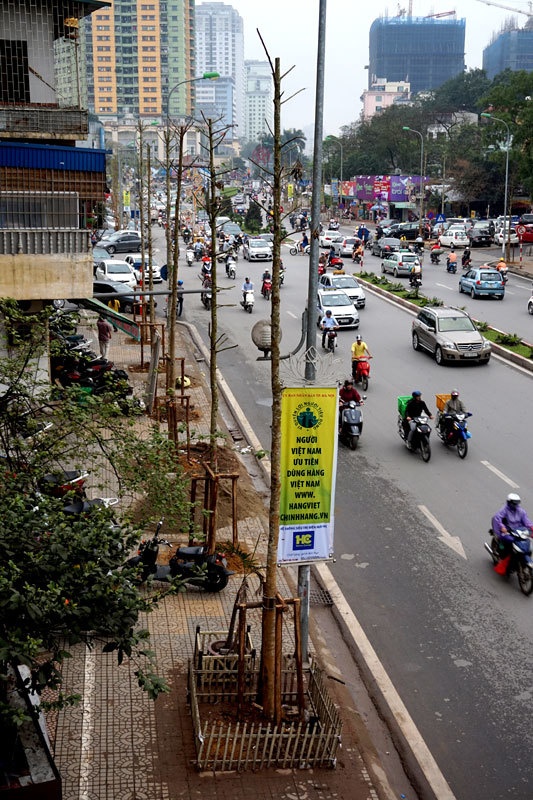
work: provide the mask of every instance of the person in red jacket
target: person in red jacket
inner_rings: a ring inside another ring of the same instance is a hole
[[[359,393],[353,383],[353,379],[350,378],[345,380],[344,384],[340,390],[339,419],[339,430],[341,429],[342,421],[342,410],[349,402],[353,401],[359,404],[362,404],[362,399]]]

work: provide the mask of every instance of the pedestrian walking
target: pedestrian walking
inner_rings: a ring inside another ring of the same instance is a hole
[[[110,344],[112,336],[112,327],[102,313],[99,316],[97,323],[98,333],[98,338],[101,357],[107,359]]]

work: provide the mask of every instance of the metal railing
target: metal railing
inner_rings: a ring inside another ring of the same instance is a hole
[[[0,106],[0,138],[9,138],[10,136],[34,134],[49,135],[71,135],[80,138],[88,133],[88,111],[75,108],[44,107],[21,106]]]
[[[0,255],[39,254],[82,254],[92,252],[90,232],[85,230],[33,229],[0,229]]]

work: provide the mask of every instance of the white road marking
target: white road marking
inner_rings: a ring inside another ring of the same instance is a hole
[[[502,472],[488,461],[484,460],[480,462],[506,483],[512,488],[518,489],[519,485],[509,478]]]
[[[292,312],[291,311],[287,311],[287,314],[291,316],[292,318],[297,319],[298,319],[297,315],[296,315]]]
[[[434,794],[440,800],[455,800],[455,796],[419,731],[359,622],[342,593],[329,568],[325,563],[317,563],[314,567],[324,588],[328,590],[334,602],[333,609],[335,616],[340,619],[346,634],[353,639],[355,645],[365,662],[393,715],[398,725]]]
[[[440,283],[436,283],[436,285],[442,288],[444,288],[450,291],[454,291],[454,289],[453,288],[446,285],[444,285]]]
[[[466,560],[467,558],[461,541],[459,537],[453,536],[447,531],[430,511],[425,505],[419,505],[418,508],[426,517],[440,534],[441,535],[437,538]]]
[[[516,295],[516,292],[513,292],[509,290],[506,288],[505,290],[505,294],[512,295]]]
[[[79,800],[88,800],[92,794],[89,783],[91,770],[93,762],[93,756],[92,752],[94,731],[94,713],[96,682],[96,656],[94,647],[86,647],[85,659],[82,710],[81,751],[80,756],[79,779],[79,787],[78,794]]]

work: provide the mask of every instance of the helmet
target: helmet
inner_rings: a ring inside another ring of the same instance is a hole
[[[179,279],[181,280],[178,280],[178,286],[182,286],[183,284],[183,280]]]
[[[328,316],[332,314],[330,313],[332,313],[330,309],[329,309],[327,310],[326,311],[326,315]]]
[[[504,261],[504,258],[502,257],[500,257],[499,261],[502,262]]]
[[[507,497],[507,504],[513,507],[517,507],[520,503],[520,496],[516,493],[510,493]]]
[[[420,397],[421,395],[421,391],[417,390],[416,390],[412,392],[412,397]]]
[[[249,282],[250,278],[249,280],[249,277],[245,277],[245,282]]]
[[[362,336],[359,334],[357,334],[356,339],[357,342],[361,342],[362,340]]]
[[[459,397],[459,392],[456,390],[452,390],[451,393],[451,397]]]

